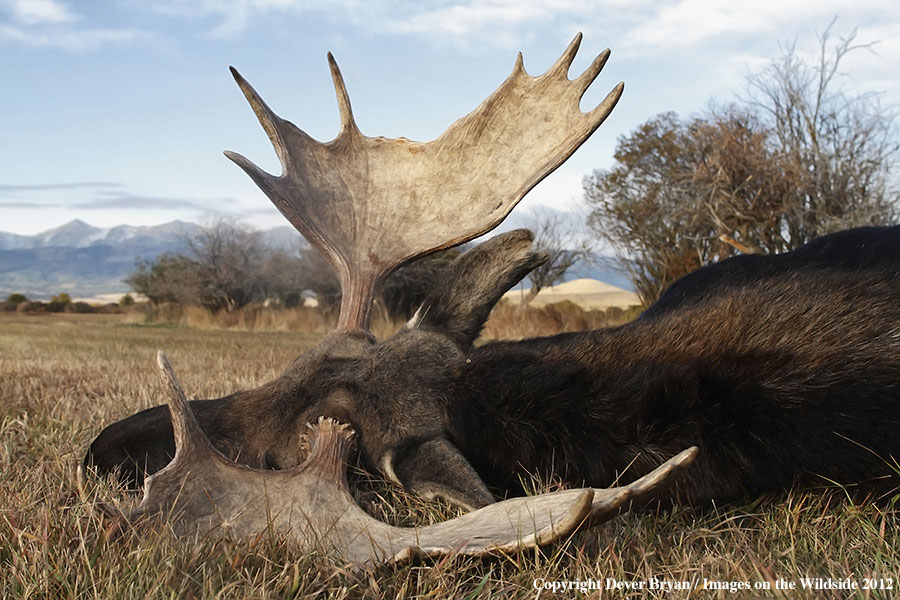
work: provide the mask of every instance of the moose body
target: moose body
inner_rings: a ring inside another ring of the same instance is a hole
[[[900,458],[900,227],[855,229],[826,236],[787,254],[739,256],[710,265],[677,281],[640,318],[622,327],[521,341],[487,344],[474,350],[459,378],[460,389],[446,398],[450,437],[490,485],[512,486],[526,472],[559,477],[571,484],[607,485],[621,475],[626,481],[645,473],[678,450],[695,444],[702,452],[670,493],[687,502],[728,499],[786,487],[796,481],[853,484],[890,475],[890,460]]]
[[[708,266],[677,281],[636,320],[621,327],[473,347],[471,342],[499,295],[536,261],[527,253],[516,263],[487,243],[481,252],[491,259],[469,282],[450,277],[431,294],[416,317],[394,337],[380,344],[340,335],[300,358],[282,377],[262,387],[222,399],[191,403],[213,443],[231,457],[257,467],[286,468],[303,458],[299,445],[283,442],[300,425],[323,415],[350,422],[359,433],[364,461],[419,493],[445,496],[476,507],[491,501],[477,477],[501,492],[515,492],[527,474],[558,478],[570,485],[602,486],[638,478],[689,445],[701,448],[696,462],[666,494],[671,499],[696,504],[784,488],[795,482],[871,483],[890,474],[889,460],[900,455],[900,227],[854,229],[826,236],[786,254],[737,256]],[[88,459],[107,468],[121,468],[127,456],[141,458],[126,474],[139,480],[141,466],[152,472],[164,466],[174,450],[166,406],[128,418],[98,438]]]

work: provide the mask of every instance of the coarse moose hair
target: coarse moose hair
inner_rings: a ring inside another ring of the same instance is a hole
[[[524,472],[556,475],[571,484],[606,485],[619,478],[630,481],[685,447],[698,446],[698,459],[665,496],[692,504],[742,498],[800,483],[858,485],[896,492],[900,479],[900,227],[868,227],[833,233],[781,255],[740,255],[705,267],[676,281],[636,320],[621,327],[513,342],[489,343],[474,349],[455,380],[460,386],[447,395],[448,432],[487,483],[511,488]]]

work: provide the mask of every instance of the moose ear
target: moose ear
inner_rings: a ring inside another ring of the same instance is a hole
[[[547,260],[546,255],[534,252],[532,248],[533,233],[525,228],[496,236],[458,257],[441,277],[407,325],[406,329],[425,328],[437,330],[449,336],[463,349],[468,349],[478,335],[491,310],[505,292],[518,282],[529,272]]]
[[[440,497],[460,506],[473,510],[493,503],[494,499],[484,483],[472,467],[455,446],[447,440],[438,438],[425,441],[407,448],[393,457],[393,474],[404,487],[422,497],[429,498]]]

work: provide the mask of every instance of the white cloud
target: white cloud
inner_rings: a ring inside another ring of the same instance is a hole
[[[523,200],[522,205],[536,211],[541,206],[561,211],[571,211],[583,205],[583,191],[582,182],[584,175],[578,168],[563,165],[543,180],[527,194]]]
[[[823,28],[834,15],[842,15],[842,22],[855,24],[878,17],[880,23],[896,22],[900,16],[895,0],[756,0],[752,2],[713,0],[331,0],[156,0],[148,4],[154,12],[176,17],[211,21],[210,35],[226,37],[241,33],[257,19],[268,15],[317,13],[329,17],[337,23],[348,23],[374,33],[399,34],[445,38],[468,43],[477,41],[503,47],[519,45],[533,39],[537,32],[555,29],[569,33],[575,29],[601,35],[632,53],[657,51],[661,48],[697,46],[706,42],[750,35],[792,36],[801,24],[820,22]]]
[[[545,35],[552,30],[570,36],[573,31],[606,31],[606,23],[612,15],[629,20],[637,19],[640,14],[651,0],[468,0],[464,2],[428,3],[400,8],[393,4],[383,4],[376,23],[381,31],[448,38],[458,42],[468,43],[475,40],[499,47],[516,48],[533,41],[538,31]]]
[[[214,19],[218,22],[209,33],[216,37],[229,37],[244,31],[251,23],[255,17],[272,13],[287,12],[300,13],[310,9],[328,13],[344,11],[347,7],[357,5],[356,0],[327,1],[319,0],[159,0],[151,4],[151,10],[160,14],[191,19]]]
[[[1,0],[0,6],[8,12],[14,21],[27,25],[68,23],[77,20],[77,16],[70,12],[65,5],[55,0]]]
[[[487,1],[472,1],[467,4],[450,5],[408,16],[394,15],[386,15],[386,21],[392,31],[407,33],[466,35],[476,32],[482,32],[488,29],[508,29],[526,23],[553,18],[553,8],[545,2],[520,2],[513,0],[489,0]]]
[[[465,2],[441,1],[416,2],[412,0],[311,0],[159,0],[151,6],[156,13],[191,19],[214,19],[216,23],[210,33],[216,36],[230,36],[242,32],[258,17],[278,13],[298,14],[312,12],[326,15],[338,22],[345,22],[376,32],[448,37],[457,39],[475,37],[497,46],[514,45],[526,35],[524,29],[536,25],[542,26],[566,18],[580,18],[587,13],[597,13],[601,6],[629,5],[628,0],[599,1],[557,0],[469,0]]]
[[[804,0],[757,0],[753,2],[724,2],[720,0],[678,0],[660,5],[657,11],[644,22],[637,25],[628,31],[623,40],[626,44],[657,47],[695,46],[714,39],[726,39],[732,36],[739,35],[775,33],[784,27],[797,28],[801,23],[818,22],[824,27],[836,15],[849,15],[847,22],[854,23],[852,15],[870,15],[881,14],[886,18],[896,18],[897,10],[886,0],[826,0],[815,2]]]
[[[39,48],[55,48],[79,52],[92,50],[108,44],[121,44],[152,39],[153,35],[134,29],[94,28],[82,25],[82,18],[70,10],[67,6],[56,0],[0,0],[0,14],[5,12],[11,19],[7,22],[0,21],[0,44],[11,44]]]
[[[0,43],[11,43],[33,47],[56,48],[79,52],[92,50],[108,44],[120,44],[152,39],[152,35],[136,30],[102,29],[77,29],[73,28],[45,30],[40,30],[10,26],[0,24]]]

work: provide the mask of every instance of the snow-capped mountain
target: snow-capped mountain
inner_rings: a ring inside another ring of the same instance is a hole
[[[94,245],[114,245],[129,241],[138,240],[148,244],[159,243],[167,244],[196,234],[201,228],[195,224],[176,220],[162,225],[140,227],[121,225],[110,228],[98,228],[77,219],[58,227],[31,236],[0,232],[0,250],[17,250],[56,247],[69,248],[82,248]]]
[[[183,252],[189,239],[197,235],[202,227],[190,222],[176,221],[154,226],[137,226],[121,225],[109,228],[97,228],[78,219],[60,226],[34,235],[23,235],[0,232],[0,300],[12,293],[23,293],[32,298],[46,298],[64,291],[74,297],[86,297],[101,293],[116,293],[129,291],[123,280],[133,272],[137,261],[151,260],[165,252]],[[299,246],[301,238],[292,227],[284,226],[260,232],[270,247],[292,250]]]

